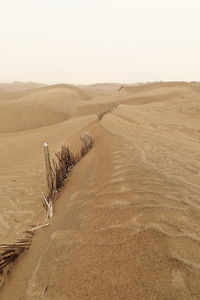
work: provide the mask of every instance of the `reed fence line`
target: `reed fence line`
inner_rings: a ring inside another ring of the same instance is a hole
[[[115,103],[105,109],[97,113],[97,117],[99,121],[103,118],[104,115],[108,113],[112,113],[114,109],[116,109],[118,105],[119,104]]]
[[[64,184],[64,182],[72,168],[74,167],[93,146],[93,138],[88,132],[84,132],[80,137],[82,144],[81,149],[75,153],[72,153],[66,145],[62,145],[60,151],[56,152],[54,158],[50,160],[49,150],[47,150],[47,143],[44,144],[44,150],[46,169],[47,184],[48,188],[48,193],[46,196],[42,192],[42,201],[43,205],[47,212],[47,220],[53,216],[53,202],[55,199],[57,194]]]
[[[84,132],[81,136],[82,145],[80,150],[73,154],[66,145],[61,146],[60,151],[56,152],[54,157],[52,161],[51,161],[47,142],[44,145],[45,160],[47,179],[48,193],[46,197],[42,192],[43,198],[43,205],[47,212],[47,219],[50,219],[53,215],[53,203],[59,190],[63,187],[65,179],[66,179],[70,171],[93,146],[94,139],[88,132]],[[48,223],[34,227],[32,227],[24,232],[24,237],[11,244],[0,244],[0,287],[2,286],[10,271],[11,267],[18,257],[26,250],[30,248],[34,234],[40,228],[49,225]]]

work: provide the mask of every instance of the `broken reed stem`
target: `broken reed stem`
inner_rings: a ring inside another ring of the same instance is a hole
[[[60,151],[57,152],[51,166],[49,151],[47,142],[44,144],[45,160],[47,175],[47,182],[49,191],[46,197],[42,192],[43,200],[43,204],[47,212],[47,219],[51,218],[53,215],[53,201],[55,198],[57,193],[62,187],[67,176],[70,171],[80,160],[93,146],[93,137],[89,133],[85,132],[85,133],[81,135],[82,147],[77,153],[73,154],[66,146],[62,146]],[[12,244],[4,244],[0,245],[0,288],[4,282],[7,277],[9,272],[12,265],[15,261],[25,250],[29,249],[32,243],[33,236],[36,230],[50,224],[43,224],[28,230],[24,233],[25,237],[18,240]]]

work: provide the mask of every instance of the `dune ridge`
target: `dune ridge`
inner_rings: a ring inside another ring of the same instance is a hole
[[[0,293],[1,299],[83,299],[200,299],[200,293],[200,229],[200,162],[199,158],[200,148],[200,104],[199,99],[200,83],[173,83],[158,83],[137,86],[119,85],[104,85],[77,87],[88,95],[88,100],[80,96],[76,89],[60,86],[43,88],[25,98],[4,102],[14,114],[16,107],[29,102],[30,109],[22,120],[29,119],[35,107],[44,105],[44,112],[50,110],[54,117],[47,112],[48,123],[41,123],[39,114],[38,123],[31,126],[16,127],[9,128],[11,119],[4,120],[4,129],[0,134],[0,152],[1,178],[0,185],[2,209],[0,238],[3,242],[12,241],[27,226],[34,222],[39,225],[44,215],[39,199],[40,192],[45,189],[44,167],[41,146],[44,140],[49,141],[52,154],[63,142],[75,150],[79,145],[79,133],[84,130],[91,132],[95,139],[94,147],[82,161],[75,167],[67,180],[66,185],[55,204],[55,216],[48,227],[39,229],[28,252],[17,262]],[[114,103],[120,104],[114,111],[103,116],[101,120],[97,121],[97,112]],[[69,104],[69,111],[62,108]],[[55,110],[60,115],[55,118]]]

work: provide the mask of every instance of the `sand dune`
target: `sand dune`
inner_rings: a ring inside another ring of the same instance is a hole
[[[102,96],[96,95],[94,92],[90,93],[90,88],[86,89],[64,84],[57,84],[59,85],[47,86],[35,89],[31,89],[27,91],[26,95],[9,101],[3,100],[0,103],[0,133],[10,133],[20,131],[24,131],[59,123],[64,121],[74,116],[96,113],[99,109],[100,104],[102,108],[106,106],[108,101],[104,101],[104,105],[102,107]],[[94,100],[91,107],[91,111],[88,107],[84,114],[81,108],[85,106],[85,101],[92,99]]]
[[[58,86],[50,87],[46,87],[38,90],[34,90],[27,95],[15,100],[5,101],[0,102],[0,132],[5,133],[28,130],[62,122],[70,117],[75,109],[75,104],[77,101],[81,101],[81,98],[76,90],[69,88],[65,88]]]
[[[3,101],[7,100],[19,98],[27,94],[31,90],[38,89],[36,88],[44,87],[45,85],[37,83],[31,82],[25,82],[27,83],[21,82],[15,82],[11,83],[0,83],[0,101],[5,100]]]
[[[112,84],[74,87],[69,85],[58,85],[38,88],[17,99],[0,101],[0,198],[1,204],[0,225],[1,243],[14,241],[29,224],[40,224],[44,222],[45,214],[41,205],[40,193],[46,189],[42,143],[49,140],[52,154],[63,143],[69,144],[74,150],[79,147],[79,135],[84,130],[91,132],[95,139],[95,146],[73,170],[55,204],[55,215],[49,226],[39,230],[34,239],[31,247],[15,264],[9,277],[0,292],[1,299],[126,299],[200,299],[200,159],[200,101],[200,83],[157,83],[137,86]],[[112,114],[106,114],[99,123],[95,113],[113,103],[119,104]]]
[[[83,88],[87,88],[85,89],[91,93],[91,94],[95,96],[98,95],[102,96],[111,95],[118,91],[121,87],[123,85],[116,83],[105,83],[103,84],[95,84],[85,87],[83,85]]]

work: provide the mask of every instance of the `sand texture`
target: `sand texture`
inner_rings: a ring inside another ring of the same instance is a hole
[[[45,213],[41,200],[41,191],[46,192],[45,169],[43,155],[43,142],[49,142],[51,155],[64,143],[74,151],[80,147],[80,134],[85,130],[91,133],[95,140],[93,148],[73,169],[55,203],[55,214],[49,226],[39,229],[33,240],[32,246],[16,261],[4,285],[0,290],[0,300],[36,300],[123,299],[200,299],[200,84],[174,82],[139,85],[99,84],[88,86],[74,86],[62,84],[51,86],[33,85],[13,87],[4,86],[4,95],[0,93],[0,243],[13,243],[30,224],[39,225],[45,223]],[[97,112],[118,103],[114,111],[103,116],[101,120],[97,121]]]

